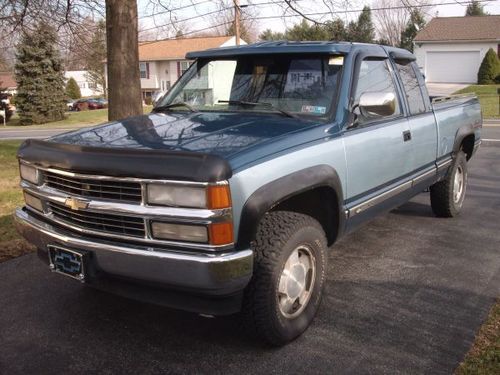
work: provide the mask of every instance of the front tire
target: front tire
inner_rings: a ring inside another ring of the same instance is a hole
[[[320,304],[326,276],[327,254],[327,242],[325,234],[320,224],[309,216],[297,213],[284,211],[275,211],[265,215],[259,225],[254,246],[254,275],[245,291],[242,312],[243,320],[248,332],[274,346],[281,346],[293,340],[305,331],[312,321]]]
[[[452,164],[444,180],[438,182],[431,186],[430,189],[431,207],[435,215],[439,217],[456,217],[460,212],[464,201],[467,183],[467,161],[465,153],[463,151],[459,151],[456,155]]]

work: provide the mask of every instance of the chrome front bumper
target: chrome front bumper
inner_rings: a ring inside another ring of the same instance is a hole
[[[252,276],[253,254],[251,250],[234,251],[223,253],[190,253],[151,247],[146,245],[133,245],[114,241],[93,239],[88,237],[55,227],[33,215],[23,208],[18,208],[15,213],[15,220],[17,229],[21,235],[43,252],[47,253],[47,245],[60,245],[77,250],[86,250],[92,252],[96,268],[106,274],[155,284],[166,287],[172,287],[176,289],[184,289],[204,295],[221,296],[238,292],[244,289]]]

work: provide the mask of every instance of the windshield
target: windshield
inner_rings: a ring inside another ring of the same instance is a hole
[[[336,98],[343,61],[343,56],[274,56],[246,56],[235,59],[213,60],[200,60],[195,62],[175,86],[156,107],[178,111],[240,111],[279,112],[294,116],[303,116],[326,117]]]

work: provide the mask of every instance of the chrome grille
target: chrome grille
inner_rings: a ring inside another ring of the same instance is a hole
[[[145,237],[145,230],[144,219],[136,217],[91,212],[87,211],[76,211],[63,205],[52,202],[49,202],[48,205],[51,212],[55,219],[77,227],[89,230],[102,232],[106,233],[138,237]]]
[[[141,202],[142,196],[141,184],[134,182],[80,178],[62,175],[48,171],[45,171],[45,182],[49,187],[75,195],[87,197],[110,199],[119,201],[134,202]]]

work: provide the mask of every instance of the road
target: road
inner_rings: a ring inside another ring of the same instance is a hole
[[[75,128],[61,129],[0,129],[0,140],[21,140],[29,138],[33,138],[42,139],[56,135],[71,130],[75,130]],[[483,138],[491,138],[500,139],[500,121],[496,120],[495,122],[491,121],[485,120],[483,134]]]
[[[342,240],[331,249],[326,294],[317,317],[308,331],[296,341],[281,349],[268,349],[245,338],[239,329],[236,318],[207,318],[129,300],[89,289],[75,281],[53,273],[32,254],[0,264],[0,374],[101,373],[105,374],[212,373],[268,374],[273,373],[419,373],[450,374],[464,357],[495,299],[500,293],[500,240],[498,217],[500,206],[500,144],[482,147],[469,166],[469,185],[462,215],[453,219],[436,219],[430,210],[428,193],[423,193],[398,209],[378,218]]]

